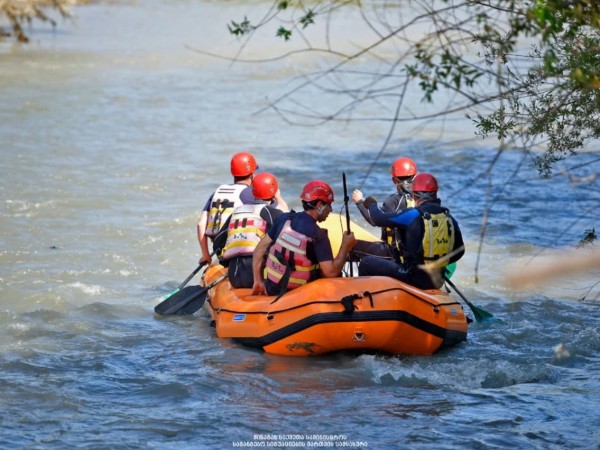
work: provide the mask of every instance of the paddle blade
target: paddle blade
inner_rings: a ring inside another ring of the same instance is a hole
[[[470,302],[448,277],[446,273],[444,273],[443,277],[447,284],[462,298],[472,311],[475,318],[477,322],[482,322],[495,317],[492,314],[482,309],[477,307]]]
[[[177,315],[192,315],[197,311],[201,309],[206,300],[208,296],[208,289],[206,289],[202,292],[197,294],[185,305],[176,312]]]
[[[445,271],[444,275],[449,279],[453,277],[452,276],[456,270],[457,266],[457,265],[456,261],[445,266]]]
[[[154,309],[155,312],[162,315],[174,315],[191,314],[201,307],[205,300],[207,291],[206,288],[199,286],[189,286],[182,289],[173,291],[173,293],[169,294],[166,299],[157,305]],[[193,312],[179,312],[185,309],[187,311],[186,307],[190,304],[196,305],[198,297],[203,297],[202,302]]]
[[[492,318],[494,318],[494,316],[490,313],[486,311],[471,304],[470,303],[470,307],[477,322],[482,322]]]

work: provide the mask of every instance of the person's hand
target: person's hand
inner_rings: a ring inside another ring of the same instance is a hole
[[[274,201],[276,204],[278,209],[284,212],[288,212],[289,211],[289,207],[287,203],[283,198],[280,189],[278,189],[274,197]]]
[[[370,196],[363,201],[363,205],[367,208],[372,204],[376,204],[377,202],[377,201],[374,197]]]
[[[251,295],[266,295],[266,288],[263,280],[258,279],[260,280],[255,280],[253,284],[252,291]]]
[[[209,255],[202,255],[199,260],[199,264],[204,264],[202,263],[210,264],[211,260],[211,256]]]
[[[363,194],[360,190],[356,189],[355,189],[352,194],[352,200],[355,204],[363,200]]]
[[[356,245],[357,241],[354,235],[354,233],[350,232],[345,232],[342,237],[342,247],[348,252]]]

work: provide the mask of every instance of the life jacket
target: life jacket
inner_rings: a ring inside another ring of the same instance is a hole
[[[275,241],[270,247],[265,267],[266,277],[275,284],[286,283],[288,284],[282,287],[283,290],[291,290],[301,286],[319,277],[320,266],[309,259],[307,253],[308,244],[312,242],[313,239],[292,229],[290,218],[285,223],[279,235]]]
[[[400,258],[402,258],[402,249],[401,240],[398,234],[398,230],[394,228],[390,227],[383,227],[383,235],[384,239],[387,244],[398,252]],[[405,203],[405,207],[401,207],[402,201],[398,202],[395,212],[399,212],[403,209],[413,208],[417,205],[415,201],[410,195],[406,194],[404,196]]]
[[[240,198],[241,192],[249,186],[245,184],[235,184],[233,185],[221,185],[214,193],[209,209],[207,229],[205,233],[208,237],[213,238],[218,234],[222,226],[233,212],[235,208],[243,204]]]
[[[425,230],[422,244],[423,248],[423,254],[425,262],[430,261],[434,261],[444,257],[450,253],[454,247],[454,233],[452,229],[453,225],[447,208],[438,213],[433,214],[418,207],[424,222]]]
[[[267,222],[259,215],[266,204],[256,204],[252,205],[248,204],[237,207],[231,216],[227,232],[227,239],[221,255],[221,259],[226,260],[239,256],[251,255],[258,244],[266,232],[267,226]]]

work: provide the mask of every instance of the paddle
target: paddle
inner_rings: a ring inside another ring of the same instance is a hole
[[[346,218],[347,232],[350,233],[350,215],[348,206],[349,198],[347,190],[346,177],[345,172],[343,172],[343,179],[344,201],[346,215]],[[352,262],[350,259],[349,264],[350,277],[353,277],[353,267]]]
[[[200,263],[196,269],[174,290],[167,294],[161,298],[161,303],[155,307],[155,312],[161,313],[160,311],[170,308],[171,304],[177,303],[179,296],[173,300],[172,297],[179,293],[190,280],[199,272],[201,268],[208,264],[208,262],[204,262]]]
[[[180,296],[172,300],[171,299],[174,295],[178,294],[184,287],[199,271],[199,270],[210,262],[205,261],[200,263],[198,267],[174,290],[167,294],[161,298],[161,303],[155,307],[155,312],[159,313],[163,310],[168,309],[174,304],[178,304]],[[214,250],[210,255],[211,260],[215,253]],[[191,288],[187,290],[186,295],[191,292]]]
[[[452,278],[453,275],[456,270],[457,266],[457,262],[453,262],[445,266],[445,273],[448,278]]]
[[[161,315],[192,315],[202,307],[206,299],[209,290],[228,276],[227,273],[205,287],[197,286],[193,286],[187,287],[168,299],[164,301],[155,307],[155,312]]]
[[[163,301],[168,299],[179,292],[199,271],[201,268],[207,264],[206,260],[205,262],[201,263],[177,288],[164,296],[160,299]],[[157,307],[160,306],[159,304]]]
[[[454,291],[465,301],[472,311],[474,315],[477,322],[481,322],[494,317],[493,315],[486,311],[473,305],[458,289],[450,279],[444,273],[443,277],[446,283],[453,288]]]

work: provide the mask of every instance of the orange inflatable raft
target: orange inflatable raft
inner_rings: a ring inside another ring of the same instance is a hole
[[[348,277],[321,279],[286,293],[280,298],[268,296],[250,296],[251,289],[233,289],[225,277],[210,289],[206,305],[213,320],[218,338],[230,338],[242,344],[276,354],[298,356],[316,355],[338,351],[377,351],[392,354],[408,354],[429,355],[442,348],[465,341],[467,337],[467,319],[461,305],[445,292],[440,290],[423,291],[389,277]],[[327,229],[335,253],[339,247],[346,222],[339,214],[332,213],[320,226]],[[227,273],[226,268],[217,264],[208,268],[204,275],[204,286],[215,283]],[[352,221],[351,229],[357,239],[373,241],[378,238]]]
[[[250,289],[233,289],[225,277],[210,290],[206,304],[213,320],[218,338],[230,338],[246,346],[262,349],[268,353],[296,356],[316,355],[339,351],[376,351],[392,354],[406,354],[429,355],[440,349],[467,340],[467,321],[461,306],[442,290],[423,291],[388,277],[358,277],[321,279],[288,292],[278,299],[271,296],[250,296]],[[204,278],[206,286],[226,274],[226,269],[218,264],[207,268]]]

